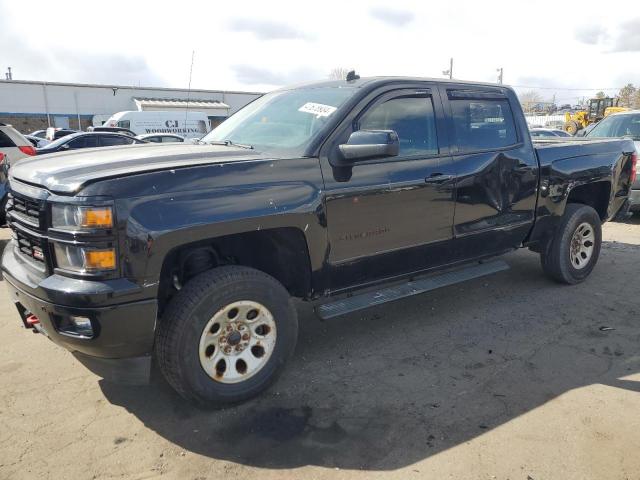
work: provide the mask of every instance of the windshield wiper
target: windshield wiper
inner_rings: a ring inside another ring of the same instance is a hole
[[[225,140],[221,141],[212,141],[206,142],[212,145],[233,146],[241,148],[250,149],[255,149],[252,145],[236,143],[230,140]]]

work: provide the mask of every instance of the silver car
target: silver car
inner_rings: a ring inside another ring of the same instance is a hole
[[[633,139],[636,149],[636,153],[640,152],[640,110],[632,110],[611,115],[603,119],[588,132],[584,137],[591,138],[605,138],[609,137],[618,138],[624,137]],[[636,180],[633,185],[630,198],[632,212],[640,212],[640,165],[636,163]]]

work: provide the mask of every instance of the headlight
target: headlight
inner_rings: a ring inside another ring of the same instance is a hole
[[[69,244],[54,243],[54,247],[57,266],[64,269],[81,273],[92,273],[113,270],[116,268],[116,254],[114,248],[98,249],[91,247],[85,247]]]
[[[71,205],[54,204],[52,207],[52,227],[56,228],[72,230],[85,229],[101,229],[113,227],[113,217],[112,208],[108,206],[98,207],[91,207]]]

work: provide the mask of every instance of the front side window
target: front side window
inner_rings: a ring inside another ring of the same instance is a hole
[[[167,137],[162,137],[162,143],[169,143],[182,142],[183,140],[179,138],[166,136]]]
[[[404,96],[391,99],[374,106],[363,114],[358,123],[358,130],[393,130],[398,134],[400,145],[399,155],[434,155],[438,153],[438,148],[434,110],[432,104],[431,97],[417,96]]]
[[[130,120],[122,120],[117,122],[117,126],[121,128],[131,129],[130,128]]]
[[[457,99],[450,101],[454,127],[454,141],[460,153],[503,148],[517,143],[517,135],[513,116],[508,101],[504,99],[496,100]]]

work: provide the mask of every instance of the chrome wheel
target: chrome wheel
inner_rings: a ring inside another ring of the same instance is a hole
[[[208,322],[201,335],[199,350],[200,363],[207,374],[213,379],[218,382],[229,384],[241,382],[250,378],[256,374],[265,366],[273,352],[276,341],[276,325],[271,313],[266,307],[259,303],[251,301],[236,301],[219,310]]]
[[[574,233],[570,243],[570,256],[573,267],[577,269],[582,269],[588,264],[592,257],[594,249],[595,239],[595,235],[593,226],[585,222],[578,226]]]

